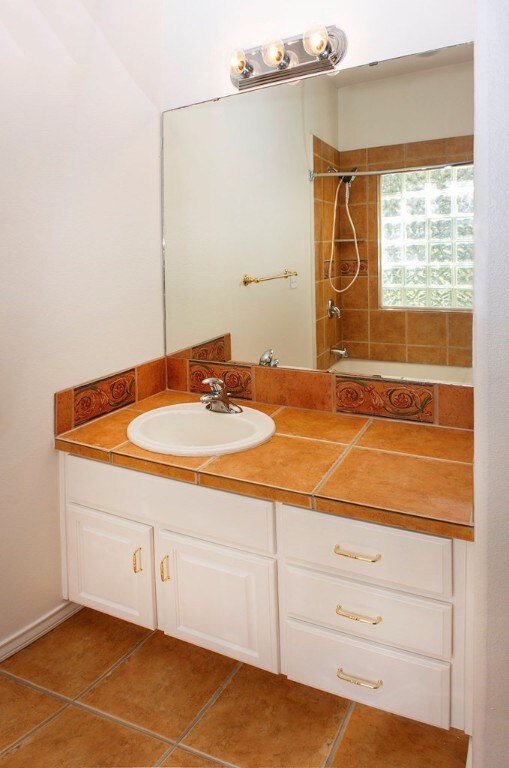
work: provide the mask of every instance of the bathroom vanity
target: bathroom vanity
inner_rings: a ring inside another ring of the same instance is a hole
[[[346,515],[325,513],[277,501],[209,488],[74,455],[84,449],[64,439],[56,442],[62,452],[62,518],[65,592],[70,600],[178,638],[340,696],[444,728],[451,726],[469,731],[469,669],[467,584],[470,543],[463,540],[353,518],[345,506]]]

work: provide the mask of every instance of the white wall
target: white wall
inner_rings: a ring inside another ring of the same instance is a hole
[[[226,332],[232,332],[232,358],[240,361],[257,361],[266,348],[272,347],[282,365],[314,366],[314,270],[312,243],[313,189],[308,177],[312,164],[312,133],[334,143],[337,132],[336,90],[328,77],[293,85],[266,89],[168,112],[164,117],[164,210],[166,263],[167,349],[169,353]],[[285,268],[298,273],[294,288],[288,278],[245,287],[241,282],[244,275],[259,277],[280,274]]]
[[[339,150],[344,150],[404,143],[473,134],[474,115],[473,62],[465,62],[356,84],[338,89],[339,131]]]
[[[493,0],[489,3],[478,3],[478,25],[476,39],[476,116],[475,137],[476,233],[476,258],[474,354],[476,448],[475,455],[476,573],[474,626],[475,636],[475,684],[473,748],[474,768],[504,768],[508,765],[509,745],[509,622],[508,599],[509,569],[508,553],[509,541],[509,419],[506,404],[509,400],[509,255],[507,214],[509,209],[509,75],[507,44],[509,33],[509,7],[506,0]]]
[[[0,221],[2,250],[0,285],[1,433],[0,642],[56,607],[61,599],[60,585],[57,456],[52,446],[54,391],[162,355],[162,321],[159,192],[161,2],[140,3],[123,0],[2,0],[0,5],[1,189]]]
[[[249,48],[269,40],[299,33],[316,24],[336,24],[346,32],[348,39],[348,51],[340,67],[351,67],[473,40],[474,29],[473,18],[474,0],[394,0],[387,2],[372,0],[261,0],[247,6],[234,0],[211,2],[207,0],[165,0],[166,13],[165,34],[165,75],[163,105],[167,109],[234,93],[226,67],[227,54],[236,47]]]

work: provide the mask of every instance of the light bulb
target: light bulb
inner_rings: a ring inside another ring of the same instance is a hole
[[[328,55],[331,47],[330,45],[328,32],[325,26],[318,26],[310,29],[303,35],[303,46],[306,52],[311,56],[320,57],[324,57]]]
[[[276,40],[263,46],[262,51],[262,57],[265,64],[270,67],[275,67],[284,68],[288,66],[289,60],[288,56],[285,52],[285,46],[282,40]]]
[[[248,76],[252,71],[252,66],[248,63],[246,54],[243,49],[236,49],[228,55],[227,63],[228,69],[232,75],[243,76]]]

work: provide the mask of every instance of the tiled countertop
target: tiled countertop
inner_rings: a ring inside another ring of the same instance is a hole
[[[127,440],[126,429],[131,420],[141,413],[158,407],[197,400],[199,396],[181,392],[165,391],[56,437],[56,449],[77,455],[140,471],[223,490],[286,503],[323,512],[466,540],[473,540],[472,477],[473,432],[464,430],[253,403],[241,403],[271,415],[276,424],[276,433],[270,441],[256,448],[238,453],[215,457],[184,457],[153,453],[137,447]]]

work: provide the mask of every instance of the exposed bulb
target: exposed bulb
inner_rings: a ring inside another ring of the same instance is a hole
[[[323,57],[329,53],[330,49],[329,35],[325,26],[318,26],[310,29],[303,35],[303,46],[305,50],[310,56]]]
[[[228,69],[231,74],[239,76],[248,76],[252,71],[252,66],[248,63],[246,54],[243,49],[237,49],[232,51],[228,57],[227,62]]]
[[[288,56],[285,52],[285,46],[282,40],[276,40],[263,46],[262,51],[262,57],[265,64],[270,67],[286,68],[289,64],[289,60]]]

